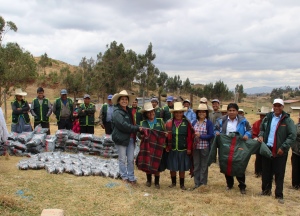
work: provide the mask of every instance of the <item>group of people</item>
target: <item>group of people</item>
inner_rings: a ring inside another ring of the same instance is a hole
[[[48,128],[48,134],[50,134],[50,129],[49,118],[53,112],[57,120],[58,129],[64,129],[73,130],[79,133],[87,133],[94,134],[94,127],[95,119],[94,115],[96,110],[94,104],[90,100],[90,95],[86,94],[84,95],[82,103],[77,103],[75,108],[72,99],[68,97],[68,93],[67,90],[63,89],[60,92],[60,97],[55,100],[52,105],[48,98],[45,97],[44,90],[41,86],[37,90],[37,97],[33,99],[30,107],[29,103],[23,98],[28,94],[20,89],[16,89],[14,94],[15,96],[14,100],[11,104],[12,108],[12,120],[11,131],[19,133],[24,132],[29,132],[33,130],[30,122],[30,118],[29,114],[30,112],[34,119],[34,127],[40,124],[44,128]],[[79,127],[74,130],[74,125],[78,122]]]
[[[164,107],[159,107],[159,102],[157,98],[152,98],[150,102],[146,102],[142,108],[137,106],[137,100],[135,96],[125,90],[107,97],[107,101],[100,110],[99,121],[106,134],[110,134],[118,149],[119,155],[119,169],[122,180],[136,185],[137,180],[134,174],[134,153],[136,136],[141,137],[141,146],[150,142],[160,145],[163,150],[158,155],[159,165],[155,171],[146,171],[146,185],[150,187],[152,183],[152,174],[155,178],[154,182],[155,188],[160,188],[159,180],[160,172],[169,169],[171,182],[169,187],[174,188],[177,184],[177,171],[179,175],[179,185],[182,190],[186,190],[184,182],[186,171],[191,170],[194,177],[194,189],[207,184],[208,176],[208,163],[211,145],[215,137],[232,133],[238,133],[245,142],[254,139],[266,146],[272,153],[272,158],[267,158],[257,153],[255,164],[255,174],[262,177],[261,195],[271,195],[273,177],[275,174],[275,197],[283,204],[283,185],[288,151],[291,146],[293,151],[292,158],[292,184],[297,190],[300,186],[300,126],[295,126],[294,122],[284,110],[284,103],[282,99],[275,99],[273,103],[273,112],[264,107],[258,112],[260,119],[251,126],[244,115],[244,111],[240,109],[236,103],[231,103],[220,108],[220,103],[219,99],[213,99],[210,107],[206,98],[201,98],[199,106],[195,109],[191,109],[191,102],[187,99],[182,102],[176,102],[172,96],[168,96]],[[43,88],[39,87],[37,91],[37,97],[32,101],[31,108],[23,97],[27,94],[20,89],[15,90],[15,99],[12,103],[12,131],[16,132],[31,131],[29,112],[34,116],[34,126],[40,124],[45,128],[49,128],[49,118],[52,112],[56,115],[58,129],[72,129],[74,118],[79,120],[80,128],[80,133],[94,133],[95,113],[95,105],[90,102],[90,96],[86,93],[83,98],[83,103],[78,105],[74,112],[73,101],[67,97],[67,92],[64,88],[60,93],[61,96],[54,101],[53,106],[45,96]],[[246,180],[245,173],[236,177],[241,194],[246,194]],[[234,183],[234,177],[224,173],[227,185],[227,190],[232,190]],[[151,131],[157,131],[161,132],[158,139],[145,133],[145,128]],[[219,151],[218,154],[228,154],[228,151]],[[146,141],[149,137],[152,139]]]

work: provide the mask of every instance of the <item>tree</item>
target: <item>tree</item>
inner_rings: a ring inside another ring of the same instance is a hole
[[[162,93],[166,90],[166,83],[168,79],[168,77],[167,73],[163,72],[160,72],[158,79],[157,78],[158,92],[159,106],[161,106],[161,97]]]
[[[271,101],[272,101],[277,98],[283,98],[284,88],[283,90],[280,86],[280,88],[274,88],[271,93],[270,96]]]
[[[62,78],[62,84],[64,84],[69,94],[71,94],[72,93],[74,97],[74,101],[76,101],[77,96],[79,93],[83,93],[84,89],[84,85],[82,85],[83,81],[82,70],[80,69],[78,69],[72,73],[71,72],[69,68],[70,67],[65,67],[60,70]]]
[[[183,92],[186,93],[190,93],[192,89],[192,86],[188,77],[183,83],[182,88]]]
[[[218,98],[220,100],[228,99],[229,92],[229,88],[227,86],[223,81],[220,80],[216,82],[213,87],[213,96],[214,98]]]
[[[0,46],[2,46],[2,42],[6,33],[11,30],[15,32],[18,30],[17,26],[11,21],[7,21],[6,23],[4,19],[1,15],[0,17]]]
[[[14,87],[21,87],[26,88],[27,84],[35,80],[37,75],[37,66],[35,61],[32,55],[28,51],[24,51],[18,44],[14,43],[9,43],[4,46],[0,46],[0,87],[1,85],[0,92],[0,107],[4,101],[5,97],[1,97],[6,95],[10,95]],[[6,108],[5,111],[5,116],[7,116],[6,113]]]
[[[239,103],[243,100],[242,99],[246,97],[246,93],[244,93],[243,89],[243,85],[241,84],[242,85],[237,84],[235,88],[235,91],[236,97],[235,101]]]
[[[46,72],[45,68],[49,66],[51,67],[52,65],[52,61],[50,57],[49,59],[47,54],[46,52],[43,56],[42,54],[38,63],[38,65],[42,67],[44,71],[44,74],[46,74]]]

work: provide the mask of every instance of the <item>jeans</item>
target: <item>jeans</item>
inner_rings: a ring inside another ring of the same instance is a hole
[[[134,175],[134,147],[135,147],[133,138],[130,138],[130,141],[128,146],[116,145],[118,150],[119,158],[118,157],[119,163],[119,169],[120,175],[123,180],[136,181],[136,177]]]

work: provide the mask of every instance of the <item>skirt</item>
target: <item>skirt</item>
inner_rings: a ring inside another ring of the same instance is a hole
[[[23,117],[21,117],[20,116],[19,121],[17,124],[13,123],[12,123],[11,127],[11,131],[14,132],[19,133],[26,132],[30,132],[32,131],[32,127],[30,123],[26,123]]]
[[[179,171],[183,172],[184,171],[188,171],[190,168],[190,158],[187,154],[187,150],[183,151],[171,150],[169,153],[167,163],[167,169],[169,169],[171,171]]]
[[[168,153],[168,151],[167,153],[165,149],[164,149],[160,163],[160,165],[158,169],[159,172],[162,172],[166,170],[167,168]]]

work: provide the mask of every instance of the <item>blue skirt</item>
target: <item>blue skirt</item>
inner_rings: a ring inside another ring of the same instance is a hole
[[[31,124],[29,123],[27,124],[22,116],[19,118],[19,122],[17,124],[13,123],[12,123],[11,127],[11,131],[14,132],[18,133],[27,132],[31,132],[32,130]]]
[[[179,171],[183,172],[184,171],[188,171],[190,168],[190,159],[188,155],[186,150],[184,151],[171,150],[169,153],[168,158],[167,169],[169,169],[171,171]]]

